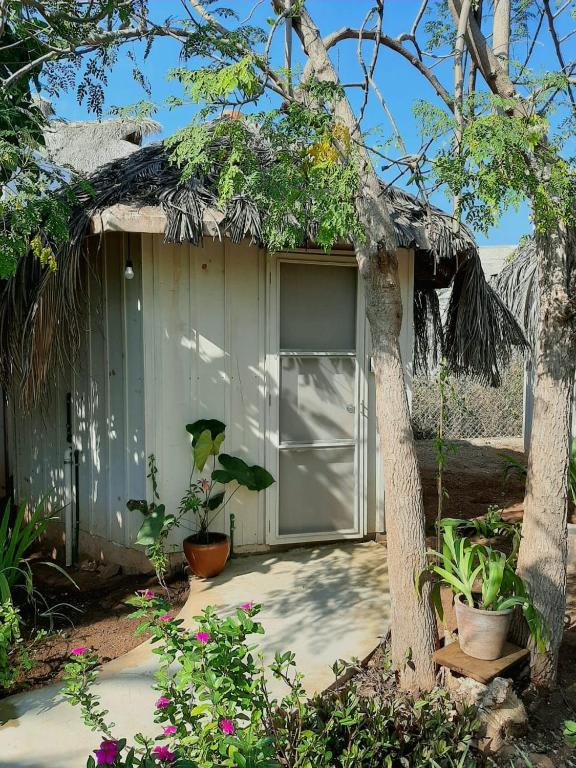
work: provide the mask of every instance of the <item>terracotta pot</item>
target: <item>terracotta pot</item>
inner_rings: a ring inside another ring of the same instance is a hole
[[[494,660],[501,657],[508,634],[513,613],[513,608],[502,611],[490,611],[471,607],[463,600],[462,595],[457,595],[455,599],[455,607],[460,647],[463,652],[472,657],[485,660]]]
[[[209,533],[202,536],[195,534],[186,538],[183,543],[183,548],[186,559],[193,573],[200,578],[208,578],[218,575],[224,568],[230,553],[230,538],[224,533]]]

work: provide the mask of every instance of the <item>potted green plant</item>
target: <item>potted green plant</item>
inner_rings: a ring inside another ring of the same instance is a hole
[[[485,545],[471,543],[469,539],[457,537],[453,526],[446,526],[444,530],[442,552],[429,552],[434,559],[422,573],[419,582],[420,586],[426,576],[432,577],[432,599],[441,618],[442,610],[440,591],[443,585],[447,585],[453,593],[460,648],[467,654],[478,659],[493,660],[501,657],[508,633],[514,609],[520,607],[535,643],[541,651],[546,647],[545,632],[541,618],[535,608],[523,581],[515,572],[512,562],[505,554]]]
[[[179,518],[191,511],[196,517],[197,531],[185,539],[183,544],[185,556],[193,573],[201,578],[208,578],[216,575],[222,571],[230,554],[230,538],[224,533],[211,531],[210,526],[238,490],[243,487],[256,492],[264,490],[274,482],[272,475],[261,466],[248,464],[240,458],[219,452],[225,437],[225,423],[214,419],[201,419],[185,427],[192,437],[192,469],[188,487],[180,503]],[[205,468],[209,466],[209,477],[204,476]]]

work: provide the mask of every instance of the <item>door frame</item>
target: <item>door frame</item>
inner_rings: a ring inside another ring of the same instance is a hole
[[[356,529],[339,532],[292,534],[279,535],[279,451],[280,345],[280,264],[287,262],[315,265],[334,266],[357,269],[356,259],[353,254],[335,251],[327,255],[319,250],[308,250],[304,252],[285,252],[277,254],[270,254],[267,263],[267,289],[266,305],[267,327],[266,350],[266,467],[278,481],[266,490],[266,511],[265,538],[268,545],[327,541],[364,538],[367,528],[367,484],[366,480],[368,415],[368,383],[367,372],[365,300],[362,281],[357,278],[356,315],[356,354],[357,368],[355,404],[356,408],[356,435],[357,439],[354,468],[356,482],[355,493],[355,518],[357,525]]]

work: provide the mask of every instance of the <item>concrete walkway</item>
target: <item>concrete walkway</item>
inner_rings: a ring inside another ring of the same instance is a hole
[[[193,580],[189,598],[180,615],[188,626],[194,626],[193,618],[207,605],[214,605],[224,614],[251,600],[264,605],[260,617],[267,633],[258,641],[268,659],[277,650],[294,650],[299,670],[305,674],[307,690],[320,691],[333,681],[331,666],[338,659],[365,658],[387,631],[389,613],[387,568],[384,548],[372,542],[297,549],[285,552],[233,559],[218,578],[204,582]],[[99,744],[99,738],[82,724],[78,711],[62,698],[58,684],[0,700],[0,767],[5,768],[84,768],[88,754]],[[148,645],[144,643],[127,654],[105,665],[102,669],[98,691],[116,726],[113,730],[116,736],[129,738],[138,731],[151,735],[158,733],[158,726],[153,725],[153,703],[158,695],[150,688],[156,663]]]

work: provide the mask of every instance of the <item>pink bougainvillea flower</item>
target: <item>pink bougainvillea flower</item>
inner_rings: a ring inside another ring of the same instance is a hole
[[[169,614],[165,614],[158,617],[158,620],[162,622],[166,622],[170,621],[174,618],[173,615]]]
[[[251,602],[247,602],[240,605],[240,609],[246,612],[252,611],[254,604],[255,603]]]
[[[173,735],[177,733],[177,727],[174,725],[168,725],[170,726],[166,726],[163,730],[163,734],[166,735]]]
[[[155,707],[160,710],[165,709],[170,706],[171,702],[171,701],[168,697],[164,696],[160,696],[158,700],[155,703]]]
[[[208,492],[209,491],[211,486],[210,482],[206,479],[201,479],[199,485],[200,483],[200,486],[204,492]]]
[[[233,735],[235,732],[235,727],[233,721],[230,719],[221,719],[219,725],[222,732],[227,735]]]
[[[175,757],[175,753],[170,750],[167,746],[156,746],[152,751],[155,756],[159,761],[168,762],[172,762]]]
[[[113,765],[118,755],[119,750],[117,742],[112,740],[105,740],[100,743],[100,748],[95,750],[96,759],[96,763],[98,766]]]
[[[74,656],[81,656],[86,654],[89,650],[87,647],[81,646],[80,647],[76,647],[71,650],[70,654]]]
[[[196,639],[199,643],[203,644],[207,644],[210,640],[210,636],[206,632],[200,631],[195,634]]]
[[[155,594],[152,590],[148,589],[144,589],[146,590],[139,590],[138,593],[139,594],[144,598],[148,600],[155,598]]]

